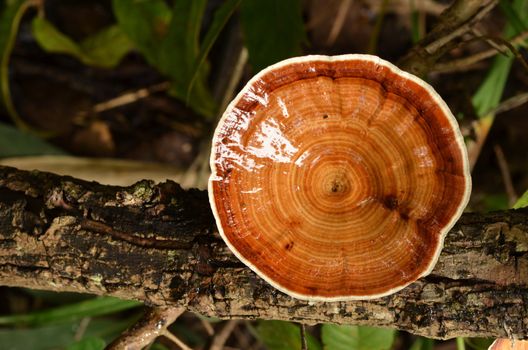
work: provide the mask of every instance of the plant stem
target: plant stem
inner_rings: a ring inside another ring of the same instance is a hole
[[[458,337],[456,338],[457,350],[465,350],[465,346],[464,339],[463,337]]]

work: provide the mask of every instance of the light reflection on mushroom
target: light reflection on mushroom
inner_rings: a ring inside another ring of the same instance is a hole
[[[266,69],[255,76],[227,108],[214,134],[211,161],[212,174],[209,183],[210,200],[220,233],[234,254],[273,286],[294,297],[310,300],[327,300],[368,299],[387,295],[399,290],[431,271],[439,256],[445,235],[460,216],[468,201],[471,185],[467,156],[463,140],[456,121],[443,101],[429,85],[417,78],[374,56],[362,55],[308,56],[286,60]]]

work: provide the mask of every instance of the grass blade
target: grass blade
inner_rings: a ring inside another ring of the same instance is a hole
[[[47,310],[18,315],[0,316],[0,325],[46,325],[64,322],[70,322],[85,317],[90,317],[103,315],[143,305],[137,301],[123,300],[111,297],[98,297],[76,303]]]
[[[495,59],[486,78],[473,97],[472,101],[478,116],[482,118],[489,117],[489,111],[497,107],[500,102],[514,57],[506,57],[499,54]],[[501,0],[502,8],[508,8],[507,12],[513,12],[512,18],[518,19],[521,23],[516,25],[525,28],[528,26],[528,12],[526,9],[528,1],[524,0],[516,0],[511,4]],[[524,29],[518,30],[514,24],[516,20],[507,23],[504,34],[506,38],[511,38]],[[522,17],[517,16],[517,12],[523,14]]]
[[[517,33],[520,33],[527,30],[528,26],[522,18],[517,14],[516,10],[510,1],[504,0],[500,0],[499,7],[505,16],[507,18],[508,22]]]

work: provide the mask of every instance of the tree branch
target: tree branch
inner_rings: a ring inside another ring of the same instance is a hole
[[[331,303],[299,301],[285,295],[271,287],[238,261],[229,251],[217,233],[205,191],[193,190],[185,191],[171,181],[157,185],[145,180],[127,188],[108,186],[36,171],[28,172],[0,166],[0,284],[57,291],[73,291],[140,300],[151,306],[182,307],[194,312],[222,318],[263,319],[281,319],[309,323],[327,322],[370,325],[395,328],[430,337],[441,338],[468,336],[528,338],[528,210],[515,210],[485,214],[465,214],[448,235],[445,247],[433,273],[393,295],[375,300]]]
[[[457,39],[469,31],[498,4],[499,0],[457,0],[440,15],[434,28],[405,56],[398,62],[398,66],[404,70],[418,76],[424,76],[432,69],[438,60],[447,52],[455,47],[458,43]]]

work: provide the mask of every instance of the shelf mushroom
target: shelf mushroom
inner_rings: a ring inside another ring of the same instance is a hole
[[[266,281],[288,295],[305,300],[331,301],[375,298],[392,294],[431,272],[439,256],[445,236],[464,210],[472,189],[466,149],[456,121],[445,103],[428,83],[375,56],[354,54],[338,56],[310,56],[288,59],[267,68],[250,80],[225,111],[214,134],[210,163],[212,172],[209,182],[209,198],[220,234],[236,256]]]
[[[490,346],[487,350],[528,350],[528,341],[524,340],[496,339]]]

